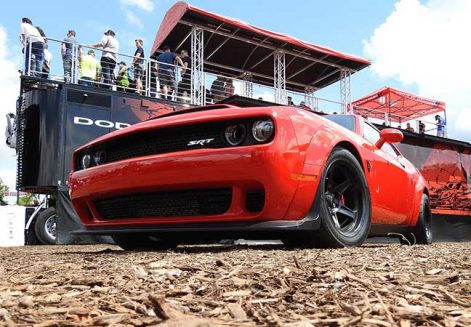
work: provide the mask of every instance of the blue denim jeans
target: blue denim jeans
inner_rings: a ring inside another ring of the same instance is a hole
[[[64,81],[67,83],[70,83],[72,75],[71,76],[72,66],[72,59],[69,55],[69,57],[64,57],[63,60],[64,77]]]
[[[44,57],[44,43],[39,42],[26,43],[25,56],[25,74],[32,76],[38,77],[42,77],[42,69]]]

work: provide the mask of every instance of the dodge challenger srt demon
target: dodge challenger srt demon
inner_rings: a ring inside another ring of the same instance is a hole
[[[244,108],[228,105],[212,105],[188,109],[164,115],[103,136],[76,150],[73,159],[73,170],[69,178],[71,200],[86,229],[75,233],[111,235],[118,245],[126,249],[150,247],[171,247],[183,242],[204,242],[217,239],[239,238],[252,239],[280,239],[290,246],[313,247],[360,246],[368,236],[384,235],[389,232],[403,232],[423,244],[432,242],[431,214],[427,184],[421,174],[392,144],[401,141],[404,135],[398,130],[387,128],[380,131],[358,115],[322,115],[296,107],[282,106]]]

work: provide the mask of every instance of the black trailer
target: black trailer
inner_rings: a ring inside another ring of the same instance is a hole
[[[38,242],[48,244],[66,244],[89,241],[82,236],[78,238],[68,233],[81,227],[69,197],[67,181],[71,168],[72,153],[78,147],[102,135],[177,109],[179,105],[175,102],[100,88],[94,88],[60,82],[48,81],[22,76],[20,96],[17,102],[16,127],[16,140],[10,136],[10,144],[13,148],[16,142],[17,158],[17,190],[48,195],[45,200],[34,211],[28,210],[26,225],[26,240],[31,243]]]

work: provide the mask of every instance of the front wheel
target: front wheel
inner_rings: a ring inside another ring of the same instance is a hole
[[[320,212],[321,226],[318,230],[307,233],[296,238],[288,238],[283,240],[287,246],[314,247],[325,247],[332,248],[362,245],[368,235],[371,222],[371,203],[369,190],[364,173],[358,161],[348,150],[341,148],[335,148],[327,160],[318,188],[320,199]]]
[[[417,244],[431,244],[433,236],[432,237],[431,214],[431,210],[430,203],[428,195],[424,194],[423,193],[422,197],[420,210],[418,219],[416,225],[414,229],[414,233],[416,240]]]
[[[55,208],[51,207],[39,213],[34,226],[35,234],[38,240],[42,243],[46,245],[51,245],[56,244],[56,239],[57,213]]]

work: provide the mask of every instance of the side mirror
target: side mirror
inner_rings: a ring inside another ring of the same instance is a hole
[[[377,148],[381,148],[384,144],[385,143],[397,143],[402,141],[403,139],[403,134],[400,130],[389,128],[385,128],[387,129],[383,129],[380,133],[380,138],[375,144]]]

